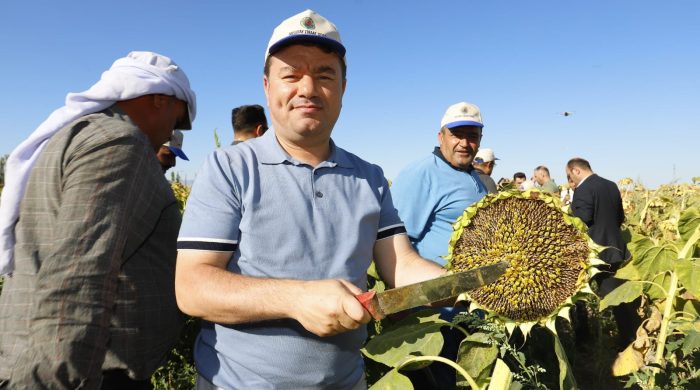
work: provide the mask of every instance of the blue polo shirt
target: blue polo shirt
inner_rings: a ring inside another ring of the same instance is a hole
[[[406,232],[392,202],[387,182],[381,169],[334,145],[331,140],[331,157],[314,168],[292,158],[278,145],[274,130],[269,130],[262,137],[239,144],[218,149],[209,156],[197,177],[188,200],[178,240],[178,248],[234,252],[227,268],[232,272],[258,277],[312,280],[336,278],[346,279],[362,289],[366,289],[366,275],[376,240]],[[357,383],[363,375],[363,361],[359,351],[366,337],[365,326],[350,332],[323,338],[313,335],[294,320],[283,319],[236,325],[222,325],[204,321],[195,346],[195,361],[200,374],[218,386],[228,389],[266,389],[281,388],[298,389],[347,388]]]
[[[473,168],[467,171],[454,168],[444,158],[437,147],[434,153],[410,165],[400,172],[392,184],[392,190],[396,207],[408,233],[411,242],[420,255],[441,265],[445,265],[446,261],[442,258],[448,254],[449,240],[453,231],[452,225],[468,206],[478,201],[487,194],[487,190],[478,177],[478,173]]]

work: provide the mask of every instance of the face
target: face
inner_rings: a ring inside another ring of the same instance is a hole
[[[522,177],[518,177],[514,179],[514,183],[516,186],[520,186],[525,180],[526,179]]]
[[[162,135],[163,139],[159,144],[160,145],[168,141],[173,130],[177,129],[181,129],[188,120],[188,116],[187,103],[173,96],[163,95],[156,95],[157,100],[156,105],[159,109],[155,125],[159,139]]]
[[[570,174],[567,174],[567,181],[569,186],[572,190],[576,188],[577,184],[573,179]]]
[[[443,128],[438,134],[438,139],[441,151],[446,160],[454,167],[462,169],[467,169],[473,161],[474,157],[478,150],[480,144],[481,134],[481,128],[476,126],[459,126],[451,129]]]
[[[484,165],[484,173],[488,174],[486,175],[491,175],[493,172],[495,165],[495,161],[490,161],[492,162],[486,162]]]
[[[541,185],[544,183],[544,179],[542,175],[542,172],[538,171],[534,171],[533,176],[534,181]]]
[[[575,167],[571,168],[571,169],[567,167],[566,170],[567,179],[569,180],[569,183],[574,183],[574,187],[571,188],[574,188],[580,182],[581,178],[581,171],[579,168]]]
[[[269,75],[264,77],[264,86],[271,119],[277,136],[298,144],[303,144],[310,141],[327,142],[340,113],[345,86],[340,63],[341,59],[334,53],[327,53],[315,46],[292,45],[281,50],[270,57]]]
[[[169,169],[176,165],[176,157],[174,153],[166,146],[161,146],[156,155],[159,162],[162,168],[164,173]]]

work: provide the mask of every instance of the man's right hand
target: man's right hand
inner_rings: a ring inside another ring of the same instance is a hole
[[[330,336],[358,328],[369,322],[371,316],[364,308],[355,297],[363,291],[351,283],[342,279],[306,281],[300,287],[295,306],[291,311],[290,316],[299,322],[309,331],[319,336],[324,337]]]

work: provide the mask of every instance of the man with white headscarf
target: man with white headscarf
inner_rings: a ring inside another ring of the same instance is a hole
[[[151,52],[133,52],[115,62],[88,91],[68,94],[65,105],[52,113],[9,157],[0,210],[0,274],[7,274],[0,299],[0,388],[148,388],[149,379],[178,335],[182,321],[174,296],[175,243],[181,220],[177,202],[164,177],[155,153],[175,128],[190,129],[196,110],[196,100],[186,75],[170,58]]]

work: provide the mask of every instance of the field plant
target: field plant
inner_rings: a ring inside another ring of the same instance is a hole
[[[628,377],[627,386],[635,385],[643,389],[666,388],[700,388],[700,370],[697,365],[700,357],[700,191],[695,178],[693,184],[667,185],[652,191],[630,181],[623,181],[623,194],[628,210],[629,249],[633,259],[617,272],[615,276],[627,281],[602,300],[600,306],[601,310],[625,302],[631,302],[641,297],[640,312],[645,320],[638,330],[636,340],[617,357],[612,368],[614,375]]]
[[[552,388],[568,389],[579,388],[699,388],[700,332],[700,262],[700,189],[697,178],[690,184],[672,184],[649,190],[629,179],[619,182],[627,217],[625,231],[632,258],[615,275],[627,281],[601,301],[593,296],[586,305],[577,305],[577,310],[588,310],[594,330],[595,341],[581,350],[574,346],[575,333],[570,323],[559,318],[552,334],[538,325],[528,333],[505,331],[498,323],[465,314],[450,322],[441,320],[435,311],[427,310],[414,313],[397,321],[385,320],[371,328],[372,333],[363,350],[371,389],[409,389],[414,387],[406,374],[430,364],[445,364],[454,368],[458,374],[458,387],[487,389]],[[623,302],[632,302],[639,298],[642,302],[638,310],[645,319],[637,332],[637,340],[620,353],[610,346],[616,335],[616,328],[612,319],[610,308]],[[440,328],[455,328],[464,334],[456,361],[449,361],[438,356],[444,342]],[[380,280],[374,285],[385,288]]]

